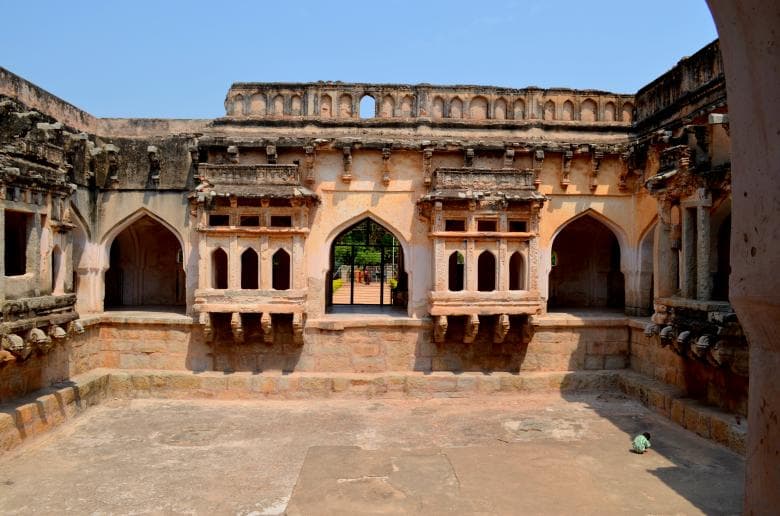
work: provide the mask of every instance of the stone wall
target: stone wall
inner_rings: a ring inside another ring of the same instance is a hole
[[[748,388],[748,375],[739,375],[728,368],[721,368],[677,354],[670,346],[662,347],[657,336],[645,337],[644,328],[637,324],[631,327],[631,343],[630,368],[639,373],[680,389],[689,397],[743,416],[747,414]]]

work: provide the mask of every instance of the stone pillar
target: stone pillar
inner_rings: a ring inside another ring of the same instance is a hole
[[[654,247],[654,252],[656,259],[654,262],[654,267],[655,295],[659,297],[668,297],[674,295],[677,289],[678,254],[676,250],[672,248],[673,239],[671,219],[671,205],[667,203],[659,204],[659,220],[655,230]]]
[[[780,276],[776,272],[780,266],[780,235],[776,221],[780,219],[780,106],[780,68],[776,49],[780,43],[780,3],[762,0],[708,0],[719,32],[728,93],[732,151],[733,235],[731,249],[730,301],[735,308],[750,344],[750,366],[746,476],[744,514],[773,514],[780,505],[780,426],[777,421],[780,414],[780,384],[777,377],[780,364]]]
[[[694,299],[696,294],[697,251],[696,217],[693,209],[684,206],[681,208],[682,228],[682,255],[683,265],[681,269],[681,275],[682,297]]]
[[[42,230],[40,213],[36,210],[32,217],[32,227],[28,237],[27,254],[27,273],[32,272],[35,297],[41,294],[40,284],[41,262],[41,252],[40,243]]]
[[[509,268],[507,246],[507,239],[500,239],[498,249],[497,271],[498,277],[497,286],[497,290],[502,291],[509,291]]]
[[[230,237],[229,248],[227,251],[228,257],[228,289],[240,289],[241,267],[241,251],[239,247],[239,241],[237,235],[233,235]]]
[[[260,270],[259,287],[263,290],[269,290],[271,287],[272,271],[271,254],[269,250],[269,239],[268,235],[262,235],[260,238]]]
[[[464,280],[465,286],[465,290],[472,291],[477,291],[477,270],[475,246],[475,242],[473,239],[469,239],[466,244],[465,267],[465,276]]]
[[[696,292],[698,300],[708,300],[711,298],[713,285],[710,270],[710,213],[709,206],[700,204],[697,208],[697,221],[696,268],[697,287]]]
[[[304,240],[303,235],[297,234],[293,236],[292,257],[292,282],[291,289],[301,289],[305,288],[305,280],[303,268]]]
[[[446,254],[445,249],[445,242],[439,238],[434,239],[434,257],[433,264],[434,284],[434,290],[439,291],[444,291],[448,290],[448,274],[449,258]]]

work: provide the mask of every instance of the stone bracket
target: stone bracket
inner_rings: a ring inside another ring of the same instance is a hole
[[[237,312],[233,312],[231,316],[230,324],[233,335],[233,337],[236,342],[243,343],[244,341],[244,331],[241,316],[241,314]]]
[[[210,314],[207,312],[200,312],[199,317],[199,322],[203,327],[204,340],[208,343],[213,342],[214,338],[214,332],[213,328]]]
[[[423,151],[423,158],[424,180],[424,185],[430,185],[432,181],[432,167],[433,147],[426,147]]]
[[[352,159],[351,148],[350,146],[343,146],[343,173],[341,177],[342,181],[348,183],[352,180],[352,176],[351,172],[353,157]]]
[[[561,187],[564,191],[569,187],[570,181],[571,166],[573,158],[573,151],[567,150],[562,153],[562,158],[563,162],[562,167],[562,175],[560,183]]]
[[[315,147],[312,145],[305,145],[304,148],[305,156],[304,160],[305,178],[306,183],[311,184],[315,182],[314,172],[315,154]]]
[[[391,154],[391,149],[388,147],[384,147],[382,150],[382,169],[383,173],[382,180],[383,183],[386,187],[390,182],[390,177],[389,162]]]
[[[478,315],[473,314],[468,316],[467,315],[467,319],[464,333],[463,342],[467,344],[470,344],[474,342],[478,333],[480,324]]]
[[[503,343],[507,334],[508,334],[510,327],[510,322],[508,314],[501,314],[497,317],[494,331],[493,342],[497,344]]]
[[[272,318],[270,313],[266,312],[262,313],[260,322],[263,335],[263,339],[265,343],[269,344],[273,343],[273,327]]]
[[[434,328],[433,339],[435,343],[440,343],[444,342],[448,326],[448,319],[446,315],[439,316],[434,316]]]

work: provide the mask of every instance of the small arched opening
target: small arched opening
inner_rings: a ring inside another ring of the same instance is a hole
[[[255,250],[251,248],[247,248],[241,255],[241,289],[259,289],[259,279],[258,256]]]
[[[360,118],[363,119],[373,118],[377,115],[376,106],[376,102],[374,98],[370,95],[365,95],[361,98],[359,107],[360,111]]]
[[[552,248],[552,267],[549,277],[549,296],[548,305],[549,309],[572,308],[624,308],[624,278],[620,270],[621,252],[619,242],[614,233],[604,224],[590,215],[585,215],[569,223],[555,238]]]
[[[144,215],[127,227],[114,238],[109,251],[109,267],[105,274],[105,290],[104,305],[108,308],[130,306],[183,306],[185,302],[185,276],[182,264],[183,256],[181,245],[177,238],[170,230],[148,215]]]
[[[274,254],[272,258],[272,288],[275,290],[289,290],[291,287],[291,261],[289,253],[283,249],[279,249]]]
[[[217,289],[228,289],[228,257],[226,252],[220,248],[213,250],[211,262],[212,282],[212,288]]]
[[[525,270],[523,256],[519,251],[512,254],[509,263],[509,290],[525,290]]]
[[[463,254],[458,251],[456,251],[450,255],[448,266],[448,291],[462,291],[464,288],[464,268],[465,262]]]
[[[487,292],[496,290],[496,260],[494,255],[489,251],[483,251],[478,258],[477,267],[477,287],[478,291]]]

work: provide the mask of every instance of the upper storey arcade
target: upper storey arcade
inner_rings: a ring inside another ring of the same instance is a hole
[[[430,121],[443,123],[524,124],[536,121],[625,126],[630,126],[634,119],[635,104],[633,95],[619,94],[595,90],[543,89],[532,87],[521,89],[465,85],[450,86],[350,83],[320,81],[313,83],[236,83],[231,86],[225,100],[226,116],[233,118],[242,118],[294,120],[352,121],[373,118],[383,121]],[[372,101],[368,112],[361,108],[361,103],[368,96]]]

